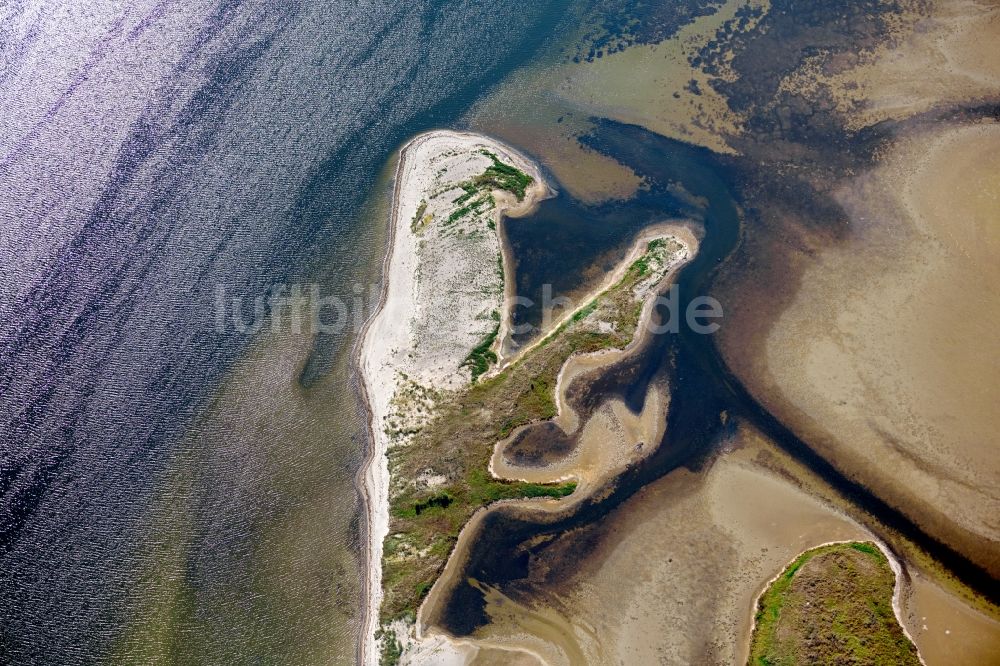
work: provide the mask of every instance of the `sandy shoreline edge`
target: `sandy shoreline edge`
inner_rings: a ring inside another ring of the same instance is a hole
[[[403,234],[409,235],[402,214],[403,201],[426,196],[419,182],[408,176],[413,168],[413,152],[428,141],[448,141],[448,150],[461,151],[485,146],[515,159],[535,180],[524,201],[497,207],[497,225],[501,257],[505,274],[505,284],[510,284],[511,268],[501,224],[503,217],[529,214],[539,201],[553,194],[533,162],[514,149],[486,136],[449,130],[434,130],[414,136],[400,148],[398,163],[395,170],[387,247],[383,261],[381,286],[378,305],[361,330],[355,344],[353,360],[359,379],[361,401],[367,414],[368,446],[356,483],[365,506],[363,535],[367,562],[364,585],[366,600],[357,660],[362,664],[378,664],[378,648],[375,636],[379,624],[378,617],[383,595],[381,580],[382,545],[389,528],[389,475],[387,453],[389,442],[380,425],[396,387],[379,381],[376,364],[384,360],[386,343],[375,342],[381,320],[391,310],[396,321],[407,321],[420,304],[416,302],[395,302],[390,287],[400,279],[399,271],[409,269],[416,260],[412,247],[405,246]]]
[[[386,250],[382,263],[381,280],[378,304],[375,310],[363,325],[355,342],[352,363],[357,374],[360,396],[366,414],[367,432],[367,445],[363,461],[356,480],[356,485],[365,508],[362,534],[366,549],[366,567],[363,588],[366,601],[362,618],[361,639],[358,643],[357,660],[358,664],[367,664],[376,654],[375,637],[377,610],[381,599],[380,562],[377,569],[373,571],[374,550],[373,546],[375,535],[384,522],[387,531],[388,517],[387,513],[388,495],[387,477],[380,489],[379,482],[384,480],[377,464],[385,454],[376,450],[373,433],[374,429],[372,408],[363,363],[365,344],[372,324],[381,313],[385,304],[389,284],[388,277],[396,234],[396,221],[399,198],[400,176],[404,164],[406,151],[415,138],[409,141],[400,149],[398,162],[393,177],[393,190],[389,229],[386,241]],[[378,510],[379,502],[385,507],[383,518]],[[389,473],[386,464],[385,477]]]

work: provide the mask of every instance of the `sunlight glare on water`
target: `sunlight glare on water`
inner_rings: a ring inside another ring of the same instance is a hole
[[[367,3],[144,2],[15,3],[4,8],[0,29],[0,432],[0,662],[172,659],[218,662],[248,655],[296,661],[352,661],[359,606],[358,506],[353,481],[364,444],[353,389],[348,389],[350,335],[310,343],[214,330],[214,293],[220,284],[232,295],[259,295],[273,284],[320,279],[333,286],[368,277],[381,258],[384,219],[358,215],[389,155],[408,135],[448,123],[534,51],[562,14],[560,3],[473,2]],[[327,379],[306,389],[299,374],[305,359],[319,350],[329,362]]]

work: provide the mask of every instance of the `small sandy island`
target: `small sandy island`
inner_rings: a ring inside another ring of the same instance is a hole
[[[503,215],[525,215],[540,200],[552,194],[535,166],[515,150],[482,136],[450,131],[436,131],[420,135],[404,146],[397,172],[389,246],[385,261],[382,303],[363,333],[359,361],[374,444],[362,479],[367,508],[368,573],[366,582],[368,598],[361,652],[362,664],[378,663],[375,634],[382,597],[382,549],[389,525],[388,502],[390,478],[388,450],[407,445],[415,425],[429,418],[438,394],[466,385],[496,362],[497,341],[503,338],[504,252],[498,229]]]

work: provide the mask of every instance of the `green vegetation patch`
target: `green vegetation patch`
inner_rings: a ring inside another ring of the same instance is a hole
[[[413,218],[411,225],[411,231],[414,232],[421,226],[427,222],[424,218],[428,205],[426,200],[422,200]]]
[[[463,217],[473,210],[471,206],[463,206],[453,211],[449,216],[447,220],[446,224],[451,224]]]
[[[495,364],[498,359],[492,348],[498,335],[500,326],[498,321],[493,329],[482,342],[473,349],[462,363],[462,367],[466,367],[470,368],[473,382],[477,381],[479,377],[487,371],[491,365]],[[499,313],[495,312],[493,314],[495,319],[499,319]]]
[[[650,273],[652,266],[662,261],[670,250],[667,240],[663,238],[658,238],[649,242],[645,254],[635,261],[629,268],[629,272],[635,274],[639,277],[643,277]]]
[[[492,189],[498,189],[512,192],[520,202],[524,199],[527,187],[533,182],[533,178],[520,170],[503,162],[493,153],[484,149],[479,152],[490,158],[493,163],[484,173],[476,177],[473,181],[476,185],[486,186]]]
[[[473,184],[469,182],[460,183],[459,187],[464,190],[464,193],[455,199],[451,202],[456,205],[461,205],[477,194],[478,188]]]
[[[583,320],[595,311],[597,307],[597,301],[595,299],[573,314],[572,321],[577,322]]]
[[[394,633],[388,630],[384,630],[380,628],[376,632],[376,639],[380,646],[380,662],[381,666],[396,666],[399,662],[402,655],[402,646]]]
[[[904,634],[895,617],[892,606],[895,579],[888,562],[878,547],[865,541],[823,546],[802,553],[781,573],[759,599],[749,660],[751,666],[787,666],[813,664],[866,664],[891,666],[920,663],[915,647]]]
[[[491,158],[492,163],[483,173],[456,186],[464,192],[452,200],[452,205],[456,206],[443,223],[447,228],[471,213],[474,217],[483,212],[492,210],[496,205],[495,199],[490,190],[496,189],[508,191],[514,194],[520,202],[524,199],[527,187],[533,182],[533,178],[514,167],[503,162],[493,153],[484,149],[478,152]],[[424,218],[427,203],[423,201],[414,218],[411,228],[415,231],[428,221]],[[487,224],[492,231],[496,229],[495,223],[490,219]],[[443,191],[448,191],[455,188],[449,187]]]

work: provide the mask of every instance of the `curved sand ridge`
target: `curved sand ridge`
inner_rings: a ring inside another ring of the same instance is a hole
[[[387,452],[391,446],[406,445],[406,434],[397,432],[395,418],[425,418],[433,406],[435,390],[460,388],[472,379],[469,370],[461,366],[471,350],[490,334],[495,316],[503,306],[503,271],[498,271],[498,260],[507,264],[497,229],[503,215],[524,215],[551,193],[536,166],[513,149],[483,136],[449,131],[435,131],[417,136],[403,147],[398,167],[380,306],[363,330],[358,358],[365,400],[369,412],[372,446],[363,471],[362,489],[367,507],[368,572],[366,576],[367,602],[360,653],[362,664],[378,662],[375,633],[382,596],[381,576],[382,544],[388,532],[388,499],[390,479]],[[464,194],[461,185],[485,171],[493,162],[490,153],[534,178],[520,201],[508,191],[481,192],[467,199],[469,206],[476,205],[480,208],[453,219],[457,200]]]
[[[645,338],[641,333],[651,321],[656,296],[672,283],[677,273],[698,251],[700,230],[683,223],[663,223],[646,228],[636,239],[626,256],[592,293],[580,301],[586,303],[597,298],[623,277],[627,268],[640,258],[651,241],[662,238],[678,241],[683,248],[665,267],[662,278],[644,285],[633,297],[643,304],[636,335],[624,349],[609,349],[570,356],[559,373],[555,390],[557,414],[550,422],[568,436],[577,438],[577,444],[567,456],[549,464],[534,466],[518,465],[507,458],[504,451],[526,431],[538,425],[531,424],[515,429],[509,437],[497,443],[490,464],[490,472],[497,478],[537,483],[554,483],[574,478],[583,492],[590,486],[598,486],[652,451],[654,447],[645,445],[662,439],[669,396],[658,387],[652,386],[640,414],[634,414],[619,400],[608,401],[592,415],[583,418],[570,403],[566,392],[577,378],[592,376],[632,355]],[[575,312],[569,312],[545,334],[520,351],[522,355],[543,344],[557,333],[562,323],[571,319]]]
[[[744,642],[749,640],[753,603],[763,584],[795,554],[831,540],[872,540],[867,530],[784,477],[786,473],[776,457],[762,455],[767,446],[760,436],[741,426],[730,445],[734,447],[699,473],[681,468],[652,483],[597,523],[558,535],[550,547],[536,550],[526,578],[518,582],[518,599],[494,588],[486,589],[487,609],[491,622],[474,636],[476,646],[517,650],[551,666],[584,663],[746,663]],[[567,551],[578,555],[571,563],[564,561]],[[769,458],[775,470],[760,464]]]

